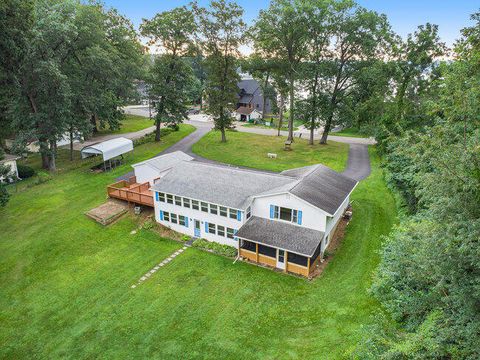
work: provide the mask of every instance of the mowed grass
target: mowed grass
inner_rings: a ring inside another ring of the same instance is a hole
[[[154,120],[150,119],[147,117],[140,116],[128,114],[126,114],[124,119],[121,121],[121,125],[119,129],[113,131],[108,128],[99,131],[98,135],[113,134],[120,134],[139,131],[154,125]]]
[[[330,132],[329,135],[336,136],[354,137],[359,138],[367,138],[368,136],[360,132],[359,129],[355,128],[345,128],[340,131],[336,132]]]
[[[309,145],[306,139],[296,139],[292,145],[292,151],[284,151],[285,137],[269,136],[231,131],[227,132],[227,143],[220,143],[220,132],[216,131],[211,131],[204,136],[197,143],[193,145],[193,152],[206,158],[236,165],[269,170],[279,172],[288,169],[321,163],[337,171],[343,171],[346,165],[349,147],[348,144],[331,141],[326,145],[320,145],[316,143],[313,145]],[[278,158],[274,159],[267,156],[268,153],[276,153]]]
[[[359,184],[353,195],[354,214],[344,242],[322,276],[311,282],[240,262],[233,264],[232,260],[190,248],[134,290],[129,287],[140,277],[182,245],[145,230],[130,234],[138,226],[134,217],[129,216],[108,227],[102,227],[86,217],[83,213],[105,201],[105,186],[129,169],[127,165],[106,174],[91,174],[86,166],[62,172],[50,181],[14,194],[7,208],[0,210],[0,351],[0,358],[148,358],[228,358],[277,359],[294,358],[337,359],[343,357],[361,339],[360,327],[368,323],[372,315],[379,311],[378,305],[368,293],[372,271],[377,266],[381,236],[388,233],[395,219],[394,201],[385,185],[376,154],[372,151],[372,175]],[[149,157],[174,141],[166,137],[162,146],[148,144],[135,148],[136,161]]]

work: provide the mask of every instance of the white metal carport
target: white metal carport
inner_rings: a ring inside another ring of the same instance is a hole
[[[106,163],[108,160],[111,169],[111,160],[116,157],[121,156],[128,152],[133,151],[133,141],[129,139],[122,137],[117,138],[89,145],[82,148],[81,153],[82,159],[93,156],[101,155],[103,159],[104,165],[104,169],[106,169]]]

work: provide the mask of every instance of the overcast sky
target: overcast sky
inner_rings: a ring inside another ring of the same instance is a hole
[[[480,10],[480,1],[474,0],[356,0],[359,4],[367,8],[387,15],[394,31],[403,36],[413,31],[419,25],[428,22],[439,25],[439,32],[442,39],[450,47],[458,37],[462,28],[472,24],[469,18],[471,14]],[[188,4],[191,0],[105,0],[106,5],[117,8],[123,14],[130,18],[137,28],[143,18],[150,18],[156,13],[171,9],[175,7]],[[250,25],[256,17],[259,10],[268,6],[269,0],[236,0],[245,10],[244,20]],[[199,0],[199,5],[208,5],[209,0]]]

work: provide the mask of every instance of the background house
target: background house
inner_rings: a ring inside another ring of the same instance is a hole
[[[235,118],[239,121],[248,121],[262,118],[264,96],[263,92],[258,81],[250,77],[244,77],[238,84],[239,92],[238,97],[237,108],[235,112]],[[265,113],[269,115],[272,111],[272,100],[267,97],[265,105]]]
[[[9,177],[18,178],[19,178],[18,174],[18,170],[16,160],[20,158],[21,157],[13,155],[7,154],[6,154],[4,158],[0,161],[0,166],[4,166],[9,167],[10,171],[7,178]],[[0,176],[0,182],[4,182],[4,177]]]

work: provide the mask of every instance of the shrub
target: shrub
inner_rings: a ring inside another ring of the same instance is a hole
[[[190,236],[186,235],[185,235],[183,236],[182,236],[181,240],[186,242],[190,240]]]
[[[44,183],[53,179],[53,178],[49,173],[42,171],[40,172],[39,172],[37,177],[35,180],[35,184],[38,185]]]
[[[134,140],[134,146],[137,146],[155,141],[155,132],[148,134],[138,139]],[[178,129],[176,130],[168,127],[166,128],[162,128],[160,132],[161,136],[162,137],[166,136],[172,132],[177,131]]]
[[[231,246],[215,243],[217,242],[211,242],[204,239],[198,239],[193,242],[192,246],[195,247],[207,250],[209,250],[217,254],[228,257],[235,257],[237,254],[237,249]]]
[[[142,228],[148,230],[153,228],[155,224],[151,219],[147,219],[142,225]]]
[[[22,179],[26,179],[31,177],[35,175],[35,170],[29,166],[20,164],[17,165],[18,173],[19,177]]]

